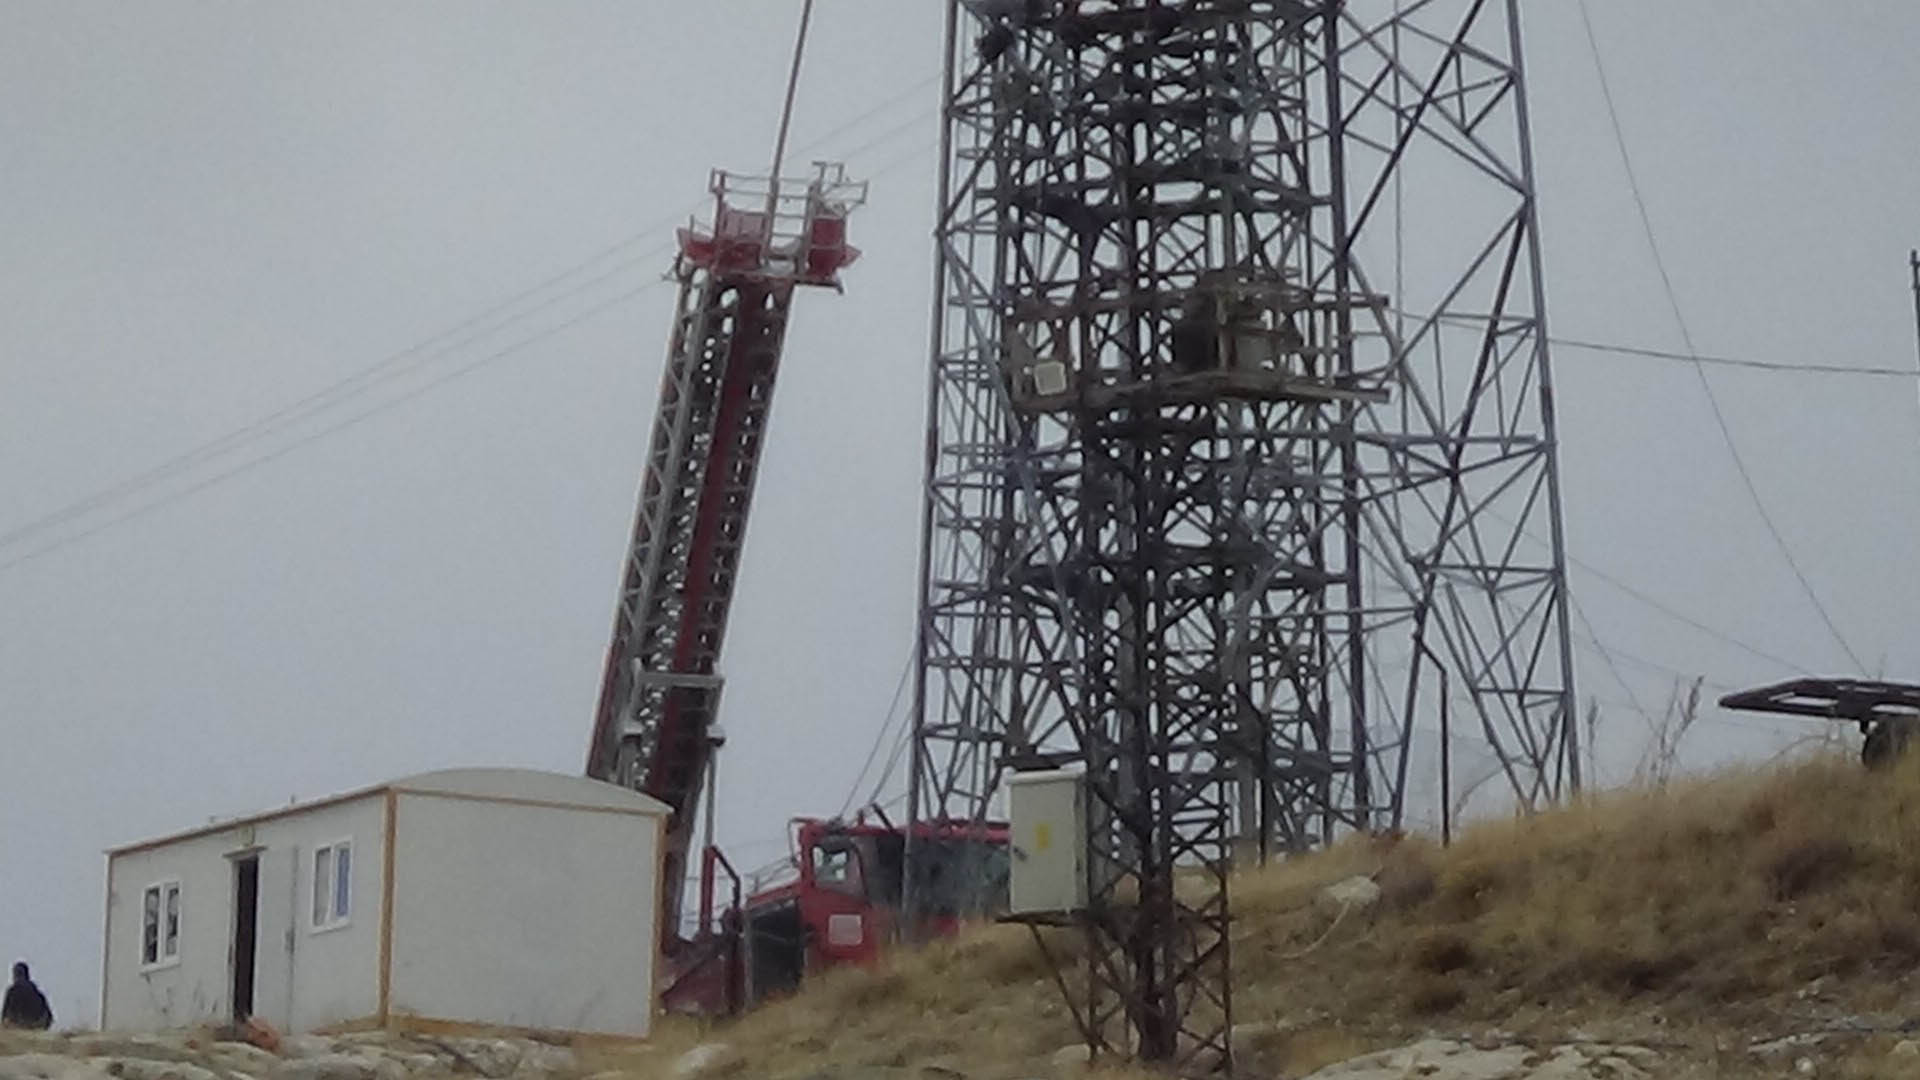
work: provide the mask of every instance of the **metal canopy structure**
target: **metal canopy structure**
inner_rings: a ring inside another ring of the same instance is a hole
[[[1802,678],[1754,689],[1726,694],[1718,702],[1723,707],[1735,710],[1855,722],[1865,731],[1874,721],[1893,718],[1920,718],[1920,685],[1842,678]]]
[[[1077,764],[1087,770],[1088,909],[1060,915],[1088,933],[1085,967],[1069,983],[1090,1046],[1213,1067],[1231,1067],[1227,871],[1236,859],[1313,849],[1343,830],[1399,827],[1412,811],[1410,778],[1459,742],[1497,765],[1512,803],[1530,809],[1579,784],[1550,377],[1517,0],[950,0],[911,802],[916,821],[984,821],[1009,763]]]
[[[1862,762],[1871,768],[1886,765],[1900,757],[1920,733],[1920,685],[1849,678],[1802,678],[1726,695],[1718,701],[1722,707],[1744,711],[1853,722],[1865,737],[1861,750]]]

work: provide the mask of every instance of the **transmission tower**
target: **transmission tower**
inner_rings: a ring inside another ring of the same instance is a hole
[[[1089,903],[1059,916],[1089,935],[1075,1012],[1095,1052],[1131,1046],[1145,1058],[1231,1065],[1227,873],[1234,859],[1313,849],[1343,830],[1389,827],[1449,810],[1451,742],[1491,763],[1520,808],[1551,801],[1579,783],[1544,298],[1516,0],[950,0],[911,806],[916,821],[987,819],[1005,768],[1070,764],[1085,769]]]

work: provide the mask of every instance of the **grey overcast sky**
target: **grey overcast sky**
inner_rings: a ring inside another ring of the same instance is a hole
[[[763,167],[799,0],[277,3],[0,0],[0,536],[0,954],[32,958],[64,1022],[89,1019],[97,991],[102,847],[409,772],[460,763],[580,768],[668,327],[667,224],[697,207],[709,167]],[[941,6],[933,0],[821,0],[795,135],[798,157],[843,156],[874,183],[846,296],[806,295],[798,305],[727,650],[721,838],[747,866],[777,857],[789,815],[838,811],[883,723],[911,644]],[[1904,0],[1780,0],[1592,0],[1594,23],[1680,305],[1701,352],[1779,362],[1908,367],[1916,356],[1904,256],[1920,239],[1919,6]],[[1645,734],[1632,702],[1656,711],[1679,675],[1705,675],[1711,690],[1807,670],[1849,671],[1754,512],[1692,370],[1669,361],[1559,350],[1564,462],[1576,595],[1613,664],[1581,633],[1580,688],[1605,711],[1604,781],[1628,777]],[[1843,632],[1873,671],[1920,677],[1912,561],[1920,423],[1914,380],[1715,369],[1709,373],[1763,499]],[[1573,0],[1528,0],[1526,11],[1552,322],[1559,335],[1663,350],[1682,344],[1636,216]],[[407,360],[398,373],[293,424],[249,425],[599,255],[562,285]],[[1688,765],[1767,757],[1812,729],[1712,714],[1691,737]],[[63,508],[238,430],[229,450],[72,516]]]

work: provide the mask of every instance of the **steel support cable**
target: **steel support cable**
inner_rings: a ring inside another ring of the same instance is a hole
[[[869,772],[879,755],[895,722],[895,714],[913,669],[913,658],[910,654],[902,674],[897,683],[884,716],[884,721],[850,787],[837,815],[843,819],[852,807]]]
[[[1599,567],[1580,558],[1569,551],[1567,561],[1570,566],[1581,570],[1655,611],[1723,643],[1734,647],[1752,656],[1800,674],[1808,673],[1803,665],[1763,650],[1671,606]],[[1537,544],[1547,543],[1532,531],[1520,527],[1520,533]],[[1488,510],[1489,516],[1517,527],[1511,519]]]
[[[879,803],[881,794],[896,773],[907,748],[912,744],[912,727],[910,724],[903,727],[896,739],[893,749],[883,770],[873,789],[868,796],[866,801],[869,805]],[[883,805],[890,806],[905,800],[907,796],[903,793]]]
[[[1585,647],[1606,648],[1615,659],[1651,674],[1658,674],[1669,678],[1689,680],[1702,679],[1702,685],[1710,689],[1726,692],[1733,692],[1746,687],[1708,677],[1700,670],[1688,671],[1655,661],[1604,643],[1597,639],[1580,635],[1575,642]]]
[[[1867,667],[1846,639],[1796,559],[1760,495],[1757,485],[1736,443],[1728,421],[1697,351],[1678,298],[1677,291],[1663,256],[1626,139],[1592,20],[1587,0],[1577,0],[1587,43],[1599,80],[1612,132],[1653,260],[1689,358],[1709,404],[1711,412],[1737,472],[1756,511],[1802,589],[1831,636],[1859,672]]]
[[[410,372],[549,309],[624,270],[644,263],[671,247],[671,243],[657,244],[626,258],[586,282],[580,282],[513,315],[511,310],[680,221],[677,213],[639,231],[534,284],[497,301],[448,328],[347,375],[257,419],[50,512],[0,533],[0,548],[12,546],[50,528],[80,518],[124,498],[347,403],[378,385]],[[809,149],[825,144],[908,98],[901,93],[804,144]],[[861,144],[857,153],[894,140],[908,129],[903,124]],[[912,89],[925,86],[938,76],[924,79]],[[892,171],[892,164],[875,175]]]
[[[788,138],[814,5],[814,0],[804,0],[799,26],[796,34],[792,59],[778,130],[769,186],[767,214],[770,229],[777,207],[780,182]]]
[[[1591,621],[1577,599],[1569,592],[1570,606],[1576,618],[1584,629],[1586,636],[1593,647],[1597,651],[1615,682],[1625,693],[1634,711],[1641,716],[1651,734],[1656,727],[1655,722],[1648,711],[1642,706],[1637,694],[1625,678],[1612,652],[1600,639]],[[1587,749],[1592,753],[1592,746]]]

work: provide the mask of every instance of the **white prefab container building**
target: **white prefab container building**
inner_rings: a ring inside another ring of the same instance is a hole
[[[638,1037],[647,1035],[655,1005],[660,860],[667,808],[656,800],[600,781],[526,770],[473,769],[436,772],[108,851],[100,1024],[109,1029],[148,1030],[252,1016],[291,1033],[385,1027],[450,1030],[471,1027]]]

